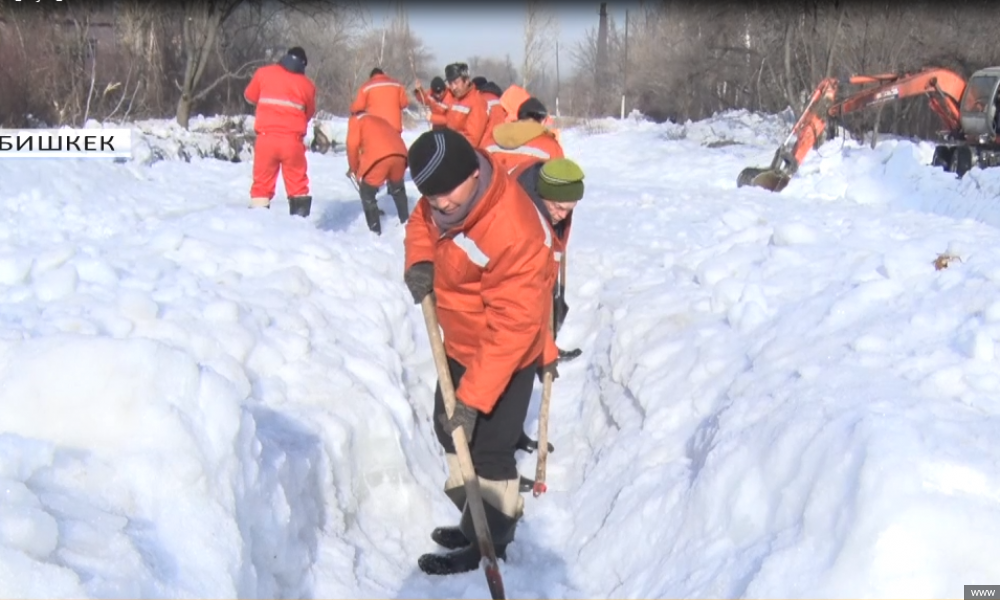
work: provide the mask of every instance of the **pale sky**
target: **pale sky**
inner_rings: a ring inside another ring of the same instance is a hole
[[[435,55],[436,66],[442,69],[447,63],[465,61],[474,56],[502,58],[509,53],[512,61],[519,67],[523,57],[523,41],[525,10],[523,3],[485,3],[478,6],[453,2],[437,5],[431,2],[416,2],[406,7],[411,28]],[[549,6],[559,23],[560,62],[568,69],[572,67],[570,49],[583,39],[587,30],[599,24],[599,2],[582,1],[574,3],[554,2]],[[619,26],[624,26],[626,9],[633,12],[638,9],[638,0],[621,0],[617,2],[608,2],[608,12]],[[395,7],[386,2],[374,2],[366,5],[373,15],[376,25],[380,25],[383,19],[390,20]]]

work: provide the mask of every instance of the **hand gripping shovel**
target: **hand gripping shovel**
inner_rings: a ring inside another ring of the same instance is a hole
[[[354,174],[349,169],[345,175],[351,182],[356,191],[359,191],[359,184]]]
[[[484,571],[492,598],[498,600],[505,598],[504,587],[493,542],[488,528],[479,481],[474,469],[464,429],[460,427],[453,430],[452,439],[460,465],[467,497],[467,503],[470,510],[481,556],[481,565]],[[435,304],[432,297],[429,293],[421,302],[421,306],[438,375],[447,417],[451,418],[454,412],[456,401],[454,386],[450,376],[445,350],[439,327]]]
[[[418,101],[418,104],[421,105],[420,111],[421,115],[427,123],[429,130],[433,128],[430,117],[430,108]],[[414,55],[412,49],[409,52],[409,60],[414,81],[419,85],[419,79],[418,79],[415,67]]]

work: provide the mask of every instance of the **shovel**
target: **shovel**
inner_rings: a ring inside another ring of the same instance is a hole
[[[548,490],[545,482],[546,476],[547,459],[549,451],[549,446],[547,437],[548,429],[548,421],[553,379],[552,372],[546,372],[543,377],[543,386],[539,417],[539,428],[537,442],[538,451],[535,480],[533,487],[533,496],[537,497]],[[566,256],[565,251],[560,258],[559,284],[565,285],[566,273]],[[555,325],[555,315],[553,310],[549,323],[550,332],[554,335]]]
[[[495,549],[487,523],[479,480],[475,472],[464,429],[459,427],[452,432],[452,439],[460,465],[468,503],[481,556],[481,565],[485,573],[489,590],[494,600],[505,599],[504,583],[500,572]],[[429,294],[420,301],[442,393],[446,413],[449,419],[453,416],[456,404],[455,390],[448,367],[446,354],[439,326],[433,295]]]

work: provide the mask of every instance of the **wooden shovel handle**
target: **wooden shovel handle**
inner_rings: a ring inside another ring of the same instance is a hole
[[[464,430],[461,426],[452,432],[452,438],[461,470],[467,497],[467,505],[471,513],[475,532],[482,558],[481,565],[484,570],[492,598],[498,600],[505,598],[504,586],[494,546],[487,523],[479,481],[476,475]],[[450,419],[454,413],[456,402],[455,390],[451,377],[433,297],[430,293],[420,301],[441,389],[447,416]]]

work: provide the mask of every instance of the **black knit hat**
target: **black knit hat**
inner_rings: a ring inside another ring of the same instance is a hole
[[[503,92],[500,88],[495,82],[490,81],[483,85],[479,87],[479,91],[487,93],[492,93],[498,97],[502,96]]]
[[[436,76],[431,80],[430,85],[432,92],[437,93],[441,93],[447,88],[444,81],[440,76]]]
[[[481,90],[483,85],[485,85],[488,81],[486,77],[480,76],[475,76],[470,82],[479,90]]]
[[[517,116],[518,120],[532,119],[541,122],[548,116],[547,109],[541,101],[534,97],[530,97],[522,103],[518,109]]]
[[[286,53],[297,58],[301,61],[303,66],[307,66],[308,63],[306,54],[303,48],[297,46],[289,49]]]
[[[412,179],[420,193],[427,197],[450,193],[472,175],[479,167],[479,160],[475,149],[464,136],[453,130],[445,128],[422,133],[413,143],[408,150],[408,163]]]

